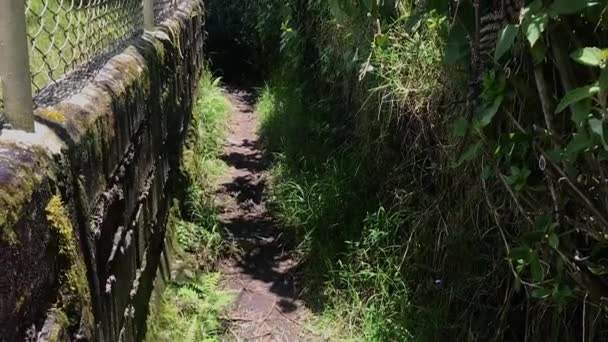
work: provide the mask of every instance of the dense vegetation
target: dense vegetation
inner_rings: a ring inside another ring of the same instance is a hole
[[[148,319],[147,341],[169,342],[178,341],[185,342],[216,341],[223,331],[219,317],[220,313],[231,301],[231,297],[220,288],[220,274],[215,271],[214,266],[225,247],[219,232],[220,230],[210,192],[214,180],[222,173],[225,166],[219,158],[230,106],[219,87],[219,80],[213,79],[207,72],[199,84],[199,96],[194,109],[191,125],[183,152],[181,188],[184,192],[177,196],[170,214],[167,240],[173,255],[174,281],[168,284],[162,295],[157,306],[152,306],[153,310]]]
[[[247,51],[250,61],[268,81],[261,91],[258,111],[263,115],[261,129],[269,148],[275,152],[272,193],[274,214],[299,237],[307,299],[320,311],[333,337],[383,341],[418,340],[602,340],[608,338],[605,297],[608,293],[608,205],[606,167],[608,152],[606,129],[608,86],[607,1],[568,0],[480,1],[344,0],[248,0],[230,1],[209,0],[209,36],[213,45],[215,33],[221,31],[222,43]]]

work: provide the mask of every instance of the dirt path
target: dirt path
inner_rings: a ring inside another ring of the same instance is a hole
[[[224,225],[228,240],[234,244],[240,252],[235,257],[225,260],[221,264],[220,270],[223,276],[222,286],[235,295],[235,303],[225,317],[228,327],[224,340],[229,341],[316,341],[320,340],[311,333],[303,322],[309,313],[303,304],[296,297],[297,292],[293,274],[296,263],[290,252],[289,243],[280,230],[274,223],[265,204],[266,171],[268,163],[257,133],[258,118],[253,109],[253,95],[245,91],[236,89],[228,89],[226,94],[232,103],[233,107],[228,135],[224,147],[223,160],[228,164],[229,169],[219,183],[215,199],[220,211],[220,221]]]

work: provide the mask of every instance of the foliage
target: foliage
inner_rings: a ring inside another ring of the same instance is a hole
[[[230,302],[230,297],[219,289],[220,274],[214,273],[208,273],[195,280],[182,283],[176,283],[169,285],[164,294],[153,324],[149,326],[148,335],[148,341],[168,342],[177,341],[190,342],[219,341],[219,336],[221,332],[221,323],[219,319],[219,314]]]
[[[501,1],[292,1],[277,4],[273,13],[280,14],[282,24],[263,27],[281,32],[280,40],[265,42],[267,47],[275,43],[279,58],[270,60],[276,74],[262,94],[259,110],[266,116],[261,130],[277,156],[274,169],[273,194],[275,215],[299,234],[311,293],[326,293],[320,304],[346,330],[370,340],[504,340],[579,339],[606,338],[606,258],[605,229],[608,223],[605,171],[608,156],[605,121],[607,104],[606,1],[569,0]],[[380,217],[400,218],[373,229]],[[398,324],[381,326],[378,322],[392,320],[399,316]],[[399,258],[399,274],[393,270],[395,255]]]
[[[225,250],[225,244],[220,233],[220,226],[217,220],[217,212],[208,189],[223,171],[225,166],[219,157],[226,127],[228,115],[231,108],[230,103],[222,93],[218,79],[214,79],[207,72],[199,83],[199,95],[193,113],[192,122],[182,156],[182,183],[179,190],[183,193],[175,201],[170,213],[169,224],[170,239],[176,239],[177,256],[180,260],[176,262],[174,272],[179,273],[183,268],[187,269],[184,275],[179,274],[163,293],[159,308],[153,309],[148,321],[148,341],[218,341],[222,331],[219,317],[220,311],[230,303],[230,296],[222,291],[219,285],[220,275],[216,273],[207,273],[199,274],[201,270],[211,270]]]
[[[182,170],[185,178],[182,187],[182,195],[181,210],[172,216],[171,225],[180,247],[187,252],[197,255],[200,264],[211,268],[223,250],[223,243],[220,234],[220,227],[216,217],[216,210],[209,190],[216,179],[223,172],[225,165],[219,158],[230,108],[230,103],[221,92],[219,85],[220,79],[213,79],[209,74],[205,74],[200,85],[200,95],[195,107],[191,126],[183,152]]]

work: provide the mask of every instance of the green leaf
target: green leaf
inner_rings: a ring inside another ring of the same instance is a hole
[[[552,225],[552,221],[550,216],[544,215],[540,215],[542,216],[537,217],[534,223],[534,227],[543,232],[543,234],[550,229]]]
[[[543,5],[542,0],[534,0],[527,6],[522,9],[521,13],[523,17],[523,18],[522,22],[528,20],[531,16],[535,14],[541,9]]]
[[[535,230],[527,232],[522,236],[522,241],[525,241],[526,244],[531,245],[535,245],[538,243],[542,242],[546,237],[546,231],[542,230]]]
[[[552,293],[553,292],[552,289],[548,288],[536,288],[531,291],[531,295],[533,298],[544,299],[548,298]]]
[[[465,136],[468,129],[469,124],[467,120],[463,117],[460,117],[453,123],[452,128],[452,132],[453,136],[461,138]]]
[[[557,15],[563,15],[574,14],[579,12],[588,7],[592,7],[600,3],[598,1],[582,0],[555,0],[553,4],[550,7],[550,13]]]
[[[544,278],[544,273],[538,257],[535,253],[531,260],[530,265],[530,269],[533,280],[538,283],[542,282]]]
[[[374,38],[374,45],[377,47],[383,48],[387,46],[389,42],[389,37],[385,34],[377,34]]]
[[[467,34],[465,28],[461,25],[455,25],[451,30],[448,37],[445,51],[444,60],[446,64],[454,65],[458,64],[462,64],[468,61],[468,56],[470,52],[470,47]]]
[[[530,20],[526,23],[525,28],[525,33],[531,47],[534,47],[536,43],[544,32],[549,21],[549,17],[547,13],[541,13],[539,14],[532,15]]]
[[[513,186],[516,191],[520,191],[527,185],[527,180],[531,172],[528,168],[524,167],[520,168],[513,166],[511,168],[511,173],[506,179],[509,184]]]
[[[465,162],[472,160],[477,157],[480,153],[482,149],[483,145],[484,144],[480,141],[473,145],[472,145],[466,150],[455,164],[454,167],[457,167],[461,165]]]
[[[507,51],[509,51],[513,45],[518,32],[518,26],[510,24],[505,27],[499,34],[494,58],[497,62]]]
[[[486,180],[492,177],[495,173],[492,167],[490,166],[485,165],[483,168],[481,175],[481,178],[485,180]]]
[[[548,244],[554,249],[558,249],[559,245],[559,238],[557,234],[553,233],[549,235],[548,240]]]
[[[587,267],[591,273],[592,273],[599,276],[607,275],[608,273],[608,268],[602,265],[589,263],[587,266]]]
[[[591,105],[592,107],[591,99],[586,99],[569,106],[573,113],[572,114],[571,119],[575,124],[579,132],[583,128],[591,114]]]
[[[574,89],[567,93],[562,99],[558,105],[556,109],[555,113],[559,113],[569,106],[583,100],[591,97],[597,94],[600,89],[598,83],[596,83],[591,85]]]
[[[569,158],[572,159],[578,155],[581,152],[591,147],[592,147],[593,142],[589,136],[584,131],[579,133],[574,133],[573,137],[569,143],[566,147],[566,152]]]
[[[599,66],[605,62],[603,55],[602,50],[596,47],[587,47],[578,50],[572,53],[570,57],[580,64],[591,66]]]
[[[591,129],[591,131],[603,138],[604,137],[603,122],[604,121],[594,118],[589,120],[589,125]]]
[[[513,290],[514,288],[515,292],[519,292],[521,288],[522,282],[521,284],[521,279],[517,276],[516,275],[513,279]]]
[[[538,42],[538,43],[531,47],[530,51],[531,53],[534,65],[537,65],[541,63],[545,60],[546,56],[547,50],[546,44],[542,41]]]
[[[366,11],[371,12],[372,12],[374,7],[375,1],[373,0],[361,0],[364,6]]]
[[[604,131],[604,124],[603,120],[595,119],[597,118],[593,118],[589,120],[589,124],[591,131],[599,136],[602,142],[604,149],[608,151],[608,144],[606,141]]]
[[[491,123],[492,120],[498,111],[504,99],[502,95],[498,95],[491,104],[487,104],[481,108],[477,114],[477,118],[479,122],[481,127],[484,127]]]
[[[599,150],[598,153],[598,161],[602,162],[603,161],[608,161],[608,152],[604,150]]]
[[[511,248],[508,258],[512,260],[513,261],[522,260],[527,263],[530,259],[531,254],[531,250],[529,247],[525,246],[521,246],[519,247]]]
[[[556,163],[558,163],[562,161],[563,157],[563,150],[559,148],[557,148],[547,151],[547,155],[550,160]]]
[[[440,14],[448,14],[449,4],[447,1],[443,0],[429,0],[427,1],[426,2],[426,10],[430,12],[431,10],[435,10],[436,11]]]

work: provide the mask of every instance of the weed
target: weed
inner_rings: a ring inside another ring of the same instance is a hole
[[[222,93],[219,84],[220,80],[211,78],[210,74],[205,74],[199,85],[200,93],[194,110],[192,123],[183,152],[182,176],[182,198],[176,199],[169,218],[169,231],[177,242],[177,250],[181,263],[191,270],[188,282],[171,282],[162,295],[160,307],[153,311],[148,320],[148,341],[217,341],[221,333],[219,313],[230,301],[230,297],[219,288],[220,275],[216,273],[197,274],[199,270],[211,270],[224,250],[224,242],[220,233],[220,225],[216,218],[217,212],[209,190],[216,179],[223,171],[225,166],[219,158],[228,115],[231,108],[229,103]]]
[[[181,212],[172,221],[174,231],[181,246],[188,251],[205,257],[199,263],[211,267],[220,255],[223,244],[219,230],[219,224],[216,217],[217,212],[211,196],[209,192],[214,182],[225,169],[225,164],[219,157],[226,127],[228,114],[231,107],[229,102],[223,95],[219,86],[220,79],[212,79],[209,75],[205,75],[201,81],[200,88],[200,96],[194,109],[192,125],[184,148],[182,168],[185,180]]]

